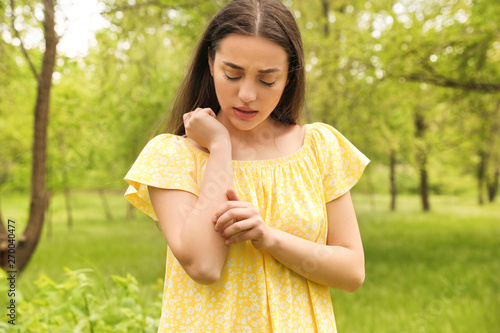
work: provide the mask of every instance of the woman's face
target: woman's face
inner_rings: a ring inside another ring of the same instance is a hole
[[[280,99],[288,80],[288,56],[284,48],[265,38],[232,34],[221,40],[214,58],[209,60],[211,73],[213,77],[217,97],[221,108],[218,114],[218,119],[226,125],[239,130],[247,130],[258,129],[269,125],[271,120],[270,115],[277,105]]]

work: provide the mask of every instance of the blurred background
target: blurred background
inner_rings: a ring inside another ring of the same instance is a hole
[[[500,212],[498,183],[500,175],[500,7],[498,0],[321,0],[307,1],[282,1],[292,11],[301,29],[305,50],[308,92],[302,123],[320,121],[333,125],[373,161],[352,192],[365,247],[366,282],[355,294],[331,290],[339,332],[500,332]],[[15,327],[7,309],[0,322],[0,332],[156,332],[160,311],[166,244],[155,222],[126,203],[124,176],[145,144],[161,127],[162,117],[176,91],[197,41],[211,18],[228,1],[166,0],[0,0],[0,245],[0,300],[3,310],[14,299],[16,303]],[[9,244],[15,244],[15,297],[5,271],[9,271]]]

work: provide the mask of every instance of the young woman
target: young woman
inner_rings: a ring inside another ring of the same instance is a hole
[[[159,134],[147,144],[125,178],[130,185],[125,197],[133,204],[159,222],[168,245],[164,294],[159,332],[337,332],[328,287],[355,291],[364,281],[364,258],[359,229],[349,193],[368,163],[368,159],[331,126],[321,123],[299,125],[299,117],[304,98],[304,61],[300,33],[292,15],[278,0],[234,0],[223,8],[211,21],[197,47],[190,67],[174,103],[170,123],[175,129],[174,134]]]

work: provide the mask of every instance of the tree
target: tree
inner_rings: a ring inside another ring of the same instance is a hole
[[[30,211],[27,225],[21,237],[18,238],[16,246],[16,270],[21,273],[35,250],[39,240],[45,217],[45,213],[49,198],[45,187],[47,140],[47,131],[53,70],[55,65],[56,53],[56,48],[58,41],[55,30],[55,8],[53,0],[42,0],[44,17],[43,26],[45,41],[45,49],[42,60],[41,70],[38,72],[22,42],[20,34],[15,25],[15,1],[11,0],[10,4],[12,16],[12,28],[20,42],[22,52],[29,64],[37,83],[37,96],[34,111],[34,133],[32,150],[31,196]],[[5,270],[9,270],[9,265],[6,247],[7,243],[7,234],[2,220],[0,222],[1,226],[0,231],[0,265]]]

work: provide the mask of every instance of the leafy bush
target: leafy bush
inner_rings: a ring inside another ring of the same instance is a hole
[[[34,283],[36,290],[31,299],[25,299],[16,289],[16,317],[15,326],[8,323],[9,317],[4,315],[0,325],[0,332],[24,332],[28,333],[65,332],[122,332],[126,333],[141,332],[156,332],[158,328],[159,318],[161,311],[161,296],[158,297],[158,301],[153,304],[145,306],[141,305],[139,288],[137,280],[130,274],[125,277],[115,275],[111,276],[113,283],[111,288],[106,287],[102,279],[94,270],[88,269],[72,270],[65,268],[67,279],[59,284],[43,273]],[[0,291],[6,295],[6,289],[7,277],[4,271],[0,269]],[[154,289],[162,289],[158,285]]]

